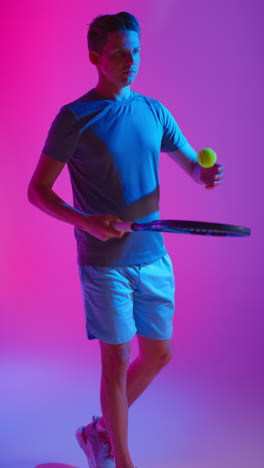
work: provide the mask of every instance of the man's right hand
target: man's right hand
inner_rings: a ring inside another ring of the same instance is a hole
[[[121,219],[112,215],[108,214],[102,214],[98,215],[88,215],[84,222],[79,228],[88,233],[98,239],[102,241],[106,241],[111,238],[116,237],[121,238],[125,232],[117,231],[112,227],[112,222],[120,222]]]
[[[116,231],[110,223],[122,221],[117,217],[109,214],[93,215],[88,215],[68,204],[57,195],[53,190],[53,185],[57,179],[66,164],[42,153],[29,185],[28,192],[29,201],[34,205],[51,216],[60,220],[71,224],[90,234],[99,240],[106,241],[113,237],[121,238],[125,232]]]

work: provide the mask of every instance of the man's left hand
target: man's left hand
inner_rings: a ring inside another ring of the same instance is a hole
[[[214,188],[222,183],[224,176],[224,166],[216,163],[212,167],[208,168],[204,168],[202,167],[197,163],[194,168],[193,175],[194,180],[198,183],[205,185],[206,190],[207,189],[214,189]]]

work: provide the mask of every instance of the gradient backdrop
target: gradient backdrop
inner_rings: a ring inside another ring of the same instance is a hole
[[[140,0],[109,1],[59,0],[1,0],[1,11],[2,82],[1,113],[1,241],[0,245],[1,319],[1,439],[0,468],[70,467],[83,468],[88,466],[74,439],[74,430],[100,411],[98,394],[100,366],[97,342],[86,341],[83,310],[76,263],[76,251],[72,227],[48,217],[28,203],[26,195],[27,187],[52,120],[62,105],[82,95],[96,83],[96,71],[88,61],[86,33],[89,22],[97,15],[127,10],[136,15],[142,25],[142,63],[134,90],[160,100],[171,110],[189,141],[197,150],[207,146],[214,148],[225,167],[225,183],[214,192],[197,185],[163,153],[161,160],[161,214],[163,218],[195,219],[244,225],[252,228],[252,237],[245,239],[207,238],[167,234],[166,243],[173,260],[177,282],[177,309],[175,317],[174,359],[131,410],[130,441],[136,465],[141,468],[259,468],[263,466],[264,407],[263,340],[263,170],[263,20],[264,8],[262,0]],[[71,192],[66,169],[56,184],[56,191],[71,203]],[[137,350],[133,344],[133,357]]]

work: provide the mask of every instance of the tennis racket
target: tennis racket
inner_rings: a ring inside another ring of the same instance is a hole
[[[115,230],[127,232],[138,231],[158,231],[174,233],[193,234],[213,236],[243,237],[249,236],[251,232],[250,228],[240,226],[225,224],[192,221],[174,220],[157,220],[147,223],[121,222],[113,222],[112,225]]]

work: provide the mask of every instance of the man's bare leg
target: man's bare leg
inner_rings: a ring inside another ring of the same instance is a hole
[[[129,454],[127,437],[128,419],[128,408],[143,392],[164,366],[168,363],[172,356],[172,347],[171,340],[156,340],[138,336],[140,354],[129,367],[129,361],[130,343],[126,343],[121,345],[109,345],[101,342],[102,368],[101,401],[103,416],[100,421],[100,425],[107,428],[111,442],[113,446],[116,460],[116,468],[134,468]]]
[[[100,341],[102,366],[101,389],[101,404],[104,421],[100,420],[107,429],[110,440],[114,451],[115,457],[116,468],[134,468],[129,452],[128,445],[128,411],[127,388],[127,371],[129,366],[130,348],[130,342],[119,345],[111,345]]]
[[[152,381],[154,378],[161,370],[172,358],[172,344],[171,340],[156,340],[138,336],[139,346],[139,355],[131,364],[128,370],[127,379],[127,390],[128,406],[130,407],[135,400],[140,396]]]

